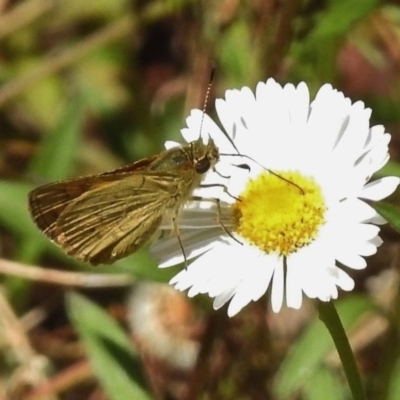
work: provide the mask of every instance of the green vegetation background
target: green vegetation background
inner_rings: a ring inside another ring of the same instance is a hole
[[[392,135],[392,160],[383,173],[399,176],[400,90],[400,7],[397,1],[360,0],[272,0],[251,2],[236,0],[166,0],[142,1],[114,0],[1,0],[0,8],[0,311],[0,399],[104,399],[189,399],[190,393],[201,399],[346,399],[350,396],[328,334],[309,310],[298,325],[293,327],[292,316],[266,317],[267,302],[250,306],[232,321],[224,317],[224,310],[215,317],[205,314],[202,321],[211,331],[204,365],[197,365],[194,376],[187,370],[180,381],[181,391],[170,389],[177,382],[161,368],[167,379],[161,384],[149,379],[154,369],[130,342],[124,316],[110,318],[110,310],[117,306],[125,313],[125,298],[132,280],[153,280],[165,282],[179,269],[159,270],[144,250],[109,267],[92,268],[74,261],[47,240],[32,223],[27,210],[27,193],[41,184],[71,177],[102,172],[162,151],[166,140],[181,141],[180,132],[190,109],[202,107],[212,59],[217,71],[207,111],[213,115],[213,100],[229,88],[254,87],[258,81],[273,77],[282,83],[306,81],[313,95],[323,83],[329,82],[355,101],[361,99],[373,109],[372,124],[383,124]],[[358,328],[354,341],[357,357],[370,399],[400,399],[400,384],[398,252],[398,235],[388,227],[382,233],[385,243],[378,255],[370,258],[367,270],[356,274],[357,286],[355,293],[341,297],[338,306],[344,325],[352,332]],[[45,284],[7,267],[8,259],[28,268],[38,266],[45,276],[50,269],[94,274],[127,276],[127,288],[84,290],[85,296],[71,292],[69,286],[50,281]],[[372,276],[380,276],[386,271],[391,272],[390,291],[381,290],[377,300],[368,285]],[[29,326],[23,317],[48,307],[45,316]],[[83,380],[79,370],[87,356],[92,367]],[[81,350],[61,356],[72,343]],[[25,347],[12,340],[17,333],[26,341]],[[47,340],[60,346],[58,351],[46,347]],[[222,363],[216,373],[213,367],[221,358]],[[20,371],[37,377],[30,381]]]

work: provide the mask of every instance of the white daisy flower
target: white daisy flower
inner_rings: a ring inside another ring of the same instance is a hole
[[[236,154],[226,135],[230,137],[241,154],[247,157],[222,156],[216,171],[230,174],[229,180],[215,173],[208,175],[205,182],[225,184],[228,194],[218,187],[198,190],[202,196],[221,198],[220,208],[212,201],[194,202],[181,211],[178,222],[180,238],[184,246],[186,259],[195,259],[169,282],[180,290],[187,290],[190,297],[206,292],[214,299],[214,308],[218,309],[230,300],[228,315],[233,316],[249,303],[258,300],[271,286],[271,303],[274,312],[279,312],[284,302],[290,307],[297,309],[301,307],[303,295],[325,301],[337,298],[339,288],[347,292],[354,288],[354,280],[345,272],[349,269],[362,269],[367,266],[364,257],[374,254],[381,243],[378,224],[386,222],[365,200],[378,201],[391,194],[399,184],[399,178],[387,177],[368,183],[372,175],[386,164],[389,158],[388,152],[389,134],[385,133],[383,126],[369,126],[371,111],[360,101],[352,104],[350,99],[327,84],[321,87],[311,104],[306,83],[282,86],[270,78],[266,83],[259,83],[254,94],[249,88],[226,91],[225,99],[216,100],[216,109],[225,133],[208,117],[197,110],[193,111],[182,134],[187,141],[196,140],[203,117],[202,133],[210,134],[222,153]],[[165,234],[150,250],[160,261],[160,268],[183,262],[184,258],[176,236]],[[248,165],[250,169],[229,166],[229,162]],[[170,231],[170,226],[164,225],[165,230]]]

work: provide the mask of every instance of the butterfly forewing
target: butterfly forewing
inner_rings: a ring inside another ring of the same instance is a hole
[[[156,184],[154,176],[140,175],[132,176],[121,182],[113,182],[106,186],[84,194],[68,205],[58,218],[54,232],[55,236],[54,240],[64,248],[66,252],[83,261],[88,261],[93,264],[104,263],[110,263],[135,251],[146,243],[151,237],[161,222],[162,217],[169,205],[171,194],[160,187],[155,191]]]
[[[100,174],[60,181],[48,184],[35,189],[29,193],[29,208],[32,216],[35,222],[42,231],[53,240],[52,230],[55,222],[61,213],[69,203],[85,193],[105,186],[116,181],[120,181],[133,174],[138,174],[141,170],[145,170],[155,160],[156,156],[152,156],[138,161],[111,171]]]

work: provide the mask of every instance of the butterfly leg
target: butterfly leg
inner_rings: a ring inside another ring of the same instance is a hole
[[[250,166],[246,164],[240,164],[238,165],[234,164],[230,164],[234,167],[240,168],[243,169],[247,169],[250,173]],[[222,178],[226,179],[230,179],[232,177],[230,176],[224,175],[214,167],[213,170],[214,172]]]
[[[188,263],[187,264],[187,259],[184,247],[179,233],[179,228],[176,222],[177,214],[174,214],[172,218],[173,229],[176,236],[178,240],[179,245],[182,252],[183,258],[184,256],[184,261],[185,269],[187,269]]]
[[[215,203],[217,207],[217,223],[220,225],[224,232],[234,240],[240,244],[243,245],[237,238],[232,235],[232,234],[224,224],[221,217],[222,214],[220,200],[219,198],[207,198],[199,196],[193,196],[189,199],[195,201],[207,201]]]
[[[236,201],[241,201],[240,198],[239,198],[235,196],[230,193],[229,192],[227,186],[223,184],[219,184],[215,183],[217,184],[202,184],[198,187],[201,188],[207,188],[218,187],[222,188],[224,193],[225,193],[229,196]]]

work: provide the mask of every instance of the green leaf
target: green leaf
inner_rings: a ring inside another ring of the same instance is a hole
[[[81,295],[74,293],[69,293],[66,300],[68,313],[84,344],[93,369],[103,387],[107,393],[109,400],[147,400],[151,398],[148,393],[139,357],[134,353],[132,343],[116,322],[111,317],[95,304]]]
[[[29,192],[33,187],[27,184],[16,182],[6,181],[0,180],[0,224],[11,232],[15,234],[20,240],[19,248],[16,252],[18,261],[31,262],[35,262],[36,260],[47,245],[45,237],[41,234],[31,219],[29,214],[27,197]]]
[[[249,30],[249,26],[242,19],[229,27],[216,44],[221,69],[225,72],[225,80],[224,84],[228,87],[240,86],[246,83],[250,85],[249,79],[253,74],[255,55],[252,46],[252,38]]]
[[[337,58],[343,42],[353,27],[367,17],[379,4],[381,0],[367,0],[363,1],[355,0],[330,0],[320,13],[314,16],[313,27],[303,39],[293,42],[290,50],[292,59],[296,60],[297,68],[293,69],[294,79],[307,81],[310,87],[320,88],[321,82],[334,82],[337,78]],[[311,22],[310,16],[306,15],[303,22],[308,29]],[[299,31],[299,37],[303,36]]]
[[[313,37],[315,40],[323,37],[342,35],[346,34],[351,27],[356,23],[367,17],[375,8],[379,6],[381,0],[364,0],[361,2],[358,0],[330,0],[325,12],[321,13],[320,19],[313,33]]]
[[[381,216],[385,218],[392,227],[399,232],[400,232],[400,208],[397,207],[388,203],[382,202],[377,202],[372,204],[374,208]]]
[[[49,133],[43,138],[40,149],[36,154],[32,161],[29,172],[33,175],[49,181],[64,179],[70,176],[75,163],[74,164],[79,147],[83,110],[82,102],[78,96],[69,102],[62,117],[54,131]]]
[[[321,366],[310,379],[305,382],[303,395],[305,400],[342,400],[346,398],[346,393],[343,386],[343,381],[334,371],[327,368],[323,366]]]
[[[323,364],[325,356],[334,348],[332,339],[322,322],[316,319],[306,331],[294,346],[284,361],[277,376],[274,389],[278,396],[284,397],[296,391],[301,390],[306,383],[318,372]],[[372,304],[366,297],[354,296],[335,303],[343,325],[346,330],[357,323],[357,322],[365,313],[373,308]]]
[[[392,372],[391,377],[389,384],[388,393],[386,400],[396,400],[400,399],[400,360],[398,359]]]
[[[37,234],[38,230],[30,217],[28,209],[28,192],[33,189],[32,185],[16,182],[0,180],[0,223],[15,234],[20,235],[31,235]]]
[[[391,176],[395,176],[400,177],[400,164],[395,161],[391,160],[389,160],[389,161],[382,169],[377,172],[377,173],[373,175],[377,177]]]

